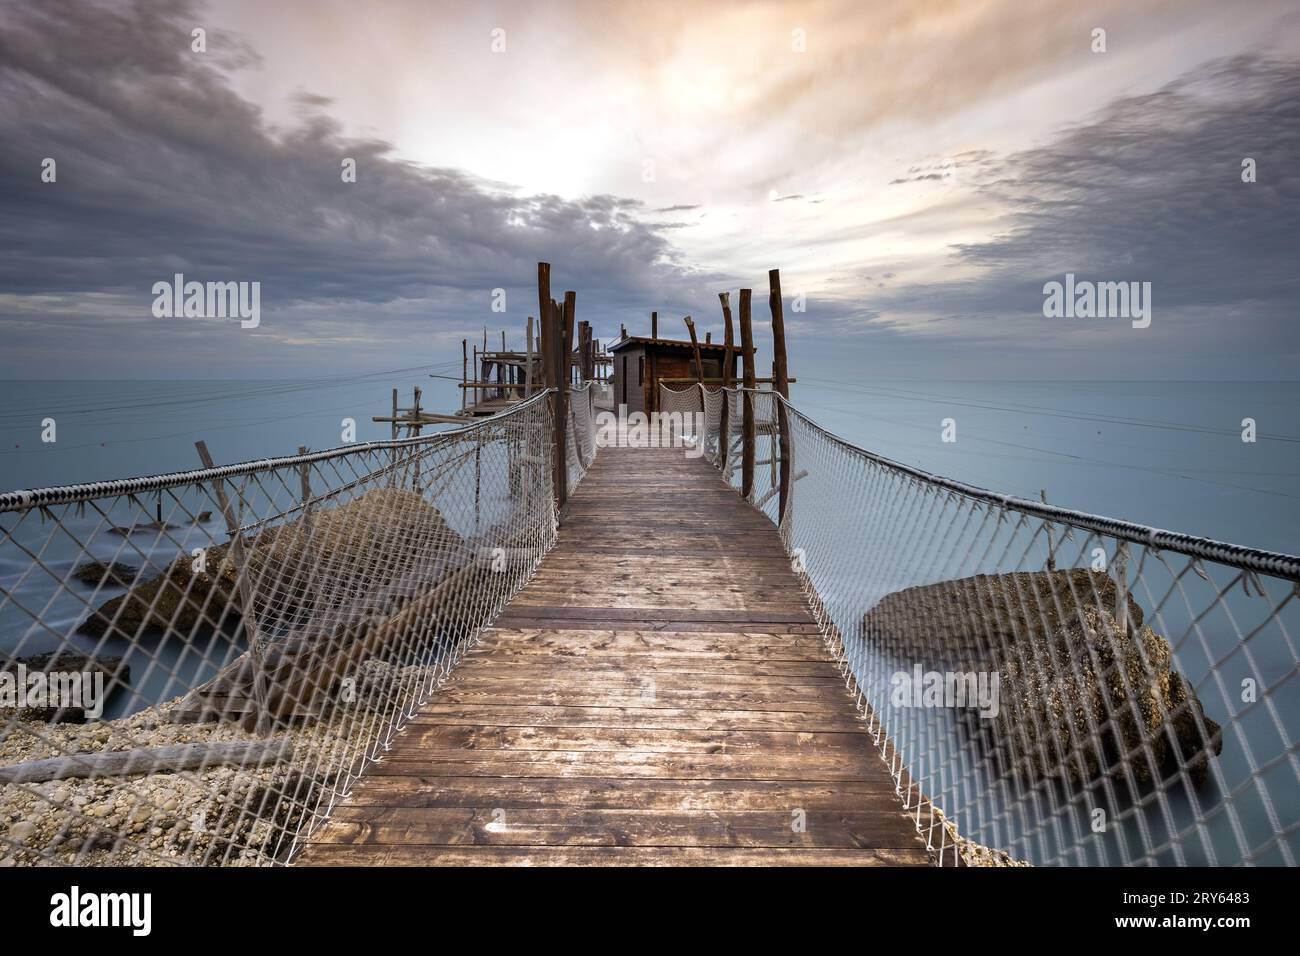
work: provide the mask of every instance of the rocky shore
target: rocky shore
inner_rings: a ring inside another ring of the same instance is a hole
[[[349,708],[314,722],[277,728],[274,738],[293,744],[294,759],[260,766],[215,766],[205,769],[57,780],[0,787],[0,837],[17,846],[0,845],[0,866],[68,864],[99,865],[165,865],[169,864],[260,865],[282,856],[343,769],[359,757],[359,743],[347,735],[358,721],[387,721],[394,687],[429,677],[422,668],[393,668],[376,661],[362,666],[355,699],[338,706]],[[169,712],[180,700],[157,705],[122,719],[79,724],[21,721],[0,739],[0,768],[71,754],[91,755],[177,745],[261,740],[232,723],[177,723]]]

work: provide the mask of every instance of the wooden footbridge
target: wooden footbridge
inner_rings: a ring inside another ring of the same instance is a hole
[[[474,352],[474,379],[464,356],[461,391],[495,389],[454,416],[391,408],[391,439],[218,467],[200,442],[201,470],[0,493],[0,698],[0,819],[0,864],[737,865],[1293,864],[1298,857],[1292,687],[1300,559],[999,494],[890,460],[829,433],[789,402],[780,275],[769,272],[773,374],[759,390],[749,288],[739,290],[737,340],[728,293],[721,293],[723,345],[684,318],[688,339],[623,335],[603,350],[576,314],[576,292],[551,299],[549,265],[538,263],[538,348]],[[110,674],[120,713],[106,734],[56,719],[89,699],[16,703],[36,670],[65,677]],[[1258,701],[1228,691],[1245,672],[1261,681]],[[1100,835],[1089,824],[1102,798],[1112,824]],[[595,409],[617,401],[617,430]],[[425,424],[460,426],[422,436]]]
[[[896,794],[894,783],[827,650],[772,522],[724,483],[715,467],[672,448],[604,448],[570,499],[556,545],[527,584],[299,854],[300,865],[683,864],[923,865],[929,862],[924,844]]]

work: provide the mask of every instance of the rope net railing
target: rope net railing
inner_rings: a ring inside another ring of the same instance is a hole
[[[754,465],[749,499],[775,522],[824,632],[911,816],[939,862],[1105,865],[1294,864],[1300,852],[1300,689],[1295,638],[1300,616],[1300,559],[1164,531],[992,493],[887,460],[830,434],[771,391],[751,391]],[[727,391],[727,434],[718,436],[716,464],[738,491],[744,478],[745,390]],[[789,492],[784,514],[780,510],[781,420],[788,422]]]
[[[568,397],[568,408],[569,422],[566,431],[566,449],[567,483],[570,490],[575,489],[589,467],[596,453],[596,405],[597,391],[594,383],[588,382],[571,388]]]
[[[692,444],[701,439],[704,443],[704,454],[711,462],[717,459],[721,412],[725,398],[721,388],[697,385],[674,389],[661,383],[659,387],[660,414],[665,416],[665,428],[673,434],[678,434]]]
[[[0,860],[21,864],[262,864],[286,862],[444,677],[483,627],[525,583],[555,538],[552,393],[540,394],[494,417],[427,437],[385,441],[184,473],[0,495]],[[587,391],[571,394],[569,482],[576,486],[594,455]]]

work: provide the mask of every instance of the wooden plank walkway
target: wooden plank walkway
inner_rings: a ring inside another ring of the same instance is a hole
[[[927,854],[827,651],[771,523],[724,485],[716,469],[675,449],[605,449],[573,496],[556,546],[527,585],[398,738],[386,759],[372,767],[297,859],[304,865],[795,864],[927,864]]]

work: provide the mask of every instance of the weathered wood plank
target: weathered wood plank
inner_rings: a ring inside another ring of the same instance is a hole
[[[924,865],[929,858],[844,682],[841,662],[832,658],[774,528],[767,518],[734,495],[710,465],[674,450],[604,449],[571,499],[555,548],[546,555],[533,579],[496,619],[299,856],[308,865]]]
[[[299,864],[317,866],[448,866],[457,867],[490,865],[513,866],[764,866],[923,866],[929,862],[923,847],[908,849],[857,848],[853,849],[710,847],[451,847],[432,845],[353,846],[317,844],[301,856]]]

